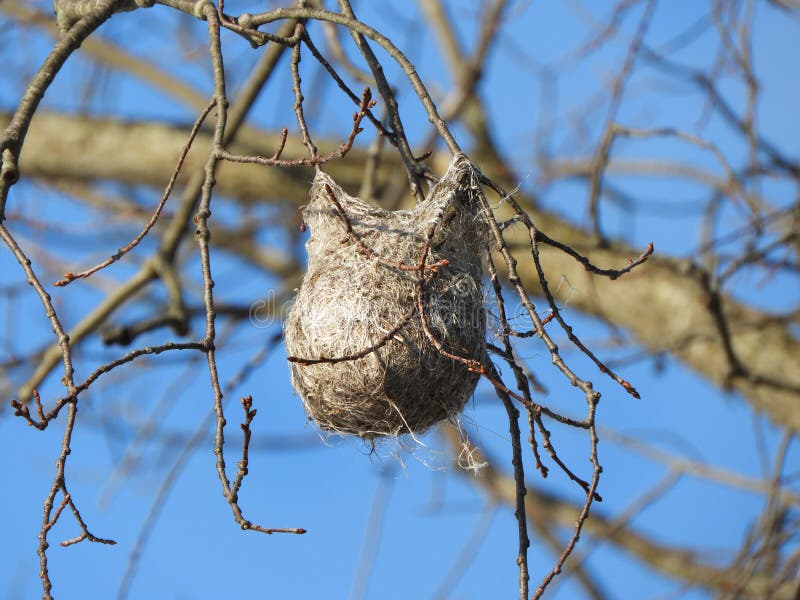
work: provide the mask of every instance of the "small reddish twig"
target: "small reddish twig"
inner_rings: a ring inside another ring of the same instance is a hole
[[[249,447],[252,433],[250,427],[257,411],[252,408],[252,396],[246,396],[241,399],[242,406],[245,414],[245,421],[240,425],[243,432],[243,438],[242,457],[238,464],[237,474],[229,489],[225,493],[226,498],[234,512],[237,521],[243,530],[251,530],[271,535],[276,533],[305,534],[306,530],[302,528],[267,528],[251,522],[244,517],[238,503],[238,494],[244,479],[248,473],[249,455]]]
[[[273,160],[278,160],[284,150],[288,135],[288,128],[284,127],[281,132],[279,143],[278,147],[275,152],[271,158]]]
[[[46,429],[49,423],[57,418],[62,408],[66,405],[77,402],[78,396],[84,391],[96,380],[101,376],[120,366],[124,365],[141,356],[148,355],[158,355],[169,350],[204,350],[202,342],[196,342],[174,343],[170,342],[159,346],[150,346],[130,351],[123,356],[99,367],[93,372],[81,383],[73,388],[73,392],[58,399],[49,411],[44,412],[38,390],[33,389],[33,398],[37,410],[38,420],[32,419],[28,405],[17,400],[11,400],[11,405],[14,410],[14,415],[23,418],[29,425],[41,430]]]
[[[592,264],[589,259],[579,253],[569,246],[554,240],[537,229],[537,236],[540,241],[558,249],[564,252],[583,265],[586,270],[594,274],[604,276],[614,280],[631,271],[635,268],[647,261],[654,251],[654,243],[650,242],[643,253],[635,259],[628,261],[628,265],[621,269],[602,269]]]
[[[510,327],[507,322],[503,325],[505,334],[514,337],[523,338],[527,338],[539,335],[540,329],[539,327],[526,331],[518,331]],[[541,326],[544,326],[554,319],[554,315],[552,312],[545,317],[541,319]]]
[[[577,476],[560,458],[550,440],[551,436],[551,432],[545,427],[540,414],[533,414],[532,418],[540,432],[542,436],[542,444],[550,457],[571,480],[579,485],[587,494],[591,494],[594,500],[601,502],[602,498],[597,492],[591,489],[590,483]]]
[[[600,371],[618,383],[628,393],[636,399],[641,398],[638,392],[628,381],[623,379],[607,366],[583,343],[573,331],[572,327],[563,318],[550,289],[540,260],[538,246],[540,232],[532,223],[529,229],[529,234],[532,254],[542,290],[546,298],[554,316],[570,341],[578,347],[584,355],[592,361]],[[640,258],[640,264],[650,255],[647,251]],[[652,252],[652,242],[648,247],[649,252]],[[628,270],[634,267],[630,266]]]
[[[31,419],[30,412],[28,405],[12,398],[11,405],[14,410],[14,415],[21,417],[30,425],[40,430],[44,430],[46,428],[48,420],[45,415],[43,409],[40,396],[38,389],[34,388],[32,393],[38,416],[38,421]]]
[[[311,52],[315,59],[318,60],[340,88],[355,104],[359,104],[359,98],[349,87],[333,68],[329,61],[322,55],[305,30],[302,39]],[[398,143],[395,134],[384,126],[383,123],[368,110],[366,114],[367,117],[382,136],[388,140],[394,147],[398,147]]]
[[[534,425],[535,421],[534,417],[535,413],[534,411],[528,411],[528,423],[530,435],[528,441],[531,448],[535,463],[535,468],[539,471],[543,478],[547,478],[549,473],[549,468],[543,464],[539,451],[539,447],[536,438]]]
[[[514,356],[511,342],[509,338],[511,329],[508,322],[502,288],[491,252],[486,252],[487,263],[494,292],[497,303],[502,329],[501,337],[504,345],[504,349],[497,348],[495,349],[506,361],[512,369],[517,379],[517,386],[529,402],[531,407],[527,409],[530,435],[528,439],[535,462],[535,467],[545,479],[548,474],[548,469],[541,460],[535,435],[535,429],[533,425],[533,415],[541,413],[541,408],[533,402],[528,384],[528,380]],[[498,395],[505,404],[509,395],[498,392]],[[494,368],[493,373],[498,372]]]
[[[597,399],[589,403],[589,413],[586,420],[591,424],[590,429],[591,447],[590,460],[593,466],[593,473],[591,482],[586,490],[586,499],[576,522],[571,536],[564,549],[551,570],[544,578],[532,596],[532,600],[540,598],[554,577],[561,573],[564,564],[573,551],[580,537],[584,525],[589,516],[590,509],[596,497],[596,492],[602,470],[598,459],[597,448],[599,440],[596,431],[595,422]]]
[[[251,430],[250,425],[255,417],[257,412],[252,406],[252,396],[242,397],[241,402],[245,417],[244,422],[240,425],[243,432],[243,437],[242,458],[238,465],[238,471],[232,486],[232,496],[237,497],[245,476],[248,474],[249,454],[249,448],[251,436]]]
[[[59,287],[65,286],[77,279],[84,279],[96,272],[116,262],[138,245],[150,231],[157,221],[170,195],[190,149],[205,119],[216,104],[216,100],[212,99],[198,117],[194,124],[187,140],[182,149],[175,167],[163,194],[154,212],[142,231],[128,244],[123,247],[104,261],[88,269],[78,273],[66,273],[61,279],[52,284]]]
[[[64,493],[64,497],[53,515],[45,525],[44,528],[47,532],[55,525],[66,507],[69,506],[78,524],[82,531],[78,536],[61,542],[60,545],[63,547],[71,546],[85,540],[89,540],[91,542],[109,545],[116,545],[117,541],[110,539],[97,537],[89,531],[88,526],[83,519],[70,494],[66,490],[66,488],[63,482],[58,487]]]
[[[464,364],[468,370],[483,375],[487,373],[483,364],[478,360],[463,357],[452,353],[446,350],[442,344],[433,334],[430,330],[425,312],[424,303],[424,296],[425,270],[430,267],[426,265],[427,258],[430,250],[432,238],[439,223],[437,219],[430,227],[427,233],[421,255],[416,268],[419,274],[417,282],[417,310],[419,314],[422,327],[427,338],[440,354],[457,362]]]
[[[52,517],[47,524],[48,529],[52,528],[59,519],[61,514],[68,504],[70,500],[70,496],[68,492],[64,496],[59,506],[56,510]]]
[[[346,156],[351,149],[358,134],[363,131],[361,124],[370,109],[376,105],[375,101],[371,99],[371,93],[369,88],[365,88],[358,111],[353,114],[353,123],[350,133],[345,141],[336,149],[324,154],[314,154],[309,158],[286,159],[279,159],[280,152],[270,157],[265,157],[253,155],[239,155],[220,148],[216,154],[218,158],[239,163],[251,163],[274,167],[309,167],[321,165],[334,159]],[[285,143],[284,138],[280,151]]]
[[[350,220],[341,204],[337,198],[332,188],[327,183],[323,186],[327,195],[335,207],[338,216],[343,223],[348,236],[354,240],[357,246],[359,252],[369,258],[375,258],[379,263],[404,271],[419,271],[419,265],[408,265],[395,261],[379,257],[375,251],[364,243],[356,233],[353,228]],[[434,273],[440,268],[448,265],[449,261],[445,259],[426,265],[424,268]]]
[[[640,398],[636,389],[628,382],[617,375],[592,353],[574,333],[572,327],[566,323],[552,295],[540,258],[539,243],[550,239],[540,232],[529,216],[516,201],[512,195],[507,193],[498,184],[477,172],[476,176],[480,182],[490,187],[508,203],[528,229],[531,255],[541,287],[553,315],[572,343],[597,366],[599,370],[615,381],[633,397]],[[565,364],[556,345],[540,325],[541,321],[532,304],[516,270],[516,260],[511,254],[488,204],[484,197],[482,201],[493,234],[509,269],[509,279],[516,290],[529,315],[536,325],[551,354],[554,363],[568,378],[572,384],[584,391],[588,400],[596,394],[590,382],[578,378]],[[614,279],[645,261],[652,252],[652,243],[639,258],[624,269],[616,271],[601,270],[593,266],[588,270]],[[570,253],[565,246],[563,250],[587,266],[588,260],[573,251]]]
[[[372,345],[356,353],[338,357],[330,357],[308,358],[289,356],[288,361],[300,364],[305,366],[323,363],[332,364],[343,362],[354,361],[364,357],[371,353],[376,351],[386,345],[407,323],[413,315],[413,311],[408,314],[393,328]]]

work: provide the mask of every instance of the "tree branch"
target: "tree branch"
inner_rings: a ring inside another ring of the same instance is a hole
[[[768,313],[749,307],[723,294],[719,304],[729,325],[731,347],[747,371],[732,378],[722,339],[709,308],[702,268],[688,260],[654,255],[644,267],[626,275],[622,284],[593,276],[564,252],[543,246],[541,250],[546,276],[553,282],[564,276],[577,291],[570,297],[570,307],[615,324],[629,331],[651,353],[669,352],[718,387],[735,390],[778,424],[800,431],[800,411],[795,410],[800,400],[800,342],[788,333],[784,324]],[[155,124],[130,123],[50,113],[38,115],[30,128],[24,167],[31,176],[47,179],[90,181],[108,179],[157,187],[169,178],[174,159],[185,142],[188,129]],[[300,205],[307,200],[307,177],[302,170],[257,169],[227,162],[219,170],[217,191],[244,202],[284,202],[287,198]],[[564,244],[580,249],[595,264],[617,269],[641,254],[641,250],[613,241],[600,248],[586,244],[587,232],[540,208],[530,199],[519,195],[518,199],[541,231]],[[345,188],[358,189],[365,150],[357,147],[351,151],[351,160],[329,163],[329,171]],[[524,254],[530,247],[526,229],[511,227],[503,233],[520,259],[520,276],[536,290],[537,275]],[[247,152],[270,155],[279,133],[264,131],[262,148],[248,146]],[[386,156],[379,174],[379,187],[400,167],[397,160]],[[288,139],[283,156],[303,156],[303,148],[296,140]],[[200,166],[196,153],[190,152],[184,171]],[[208,134],[200,132],[194,146],[207,148]],[[338,143],[319,141],[321,153],[334,150]],[[112,157],[107,154],[107,147],[119,149]],[[434,162],[448,159],[434,154]],[[0,115],[0,126],[9,116]]]

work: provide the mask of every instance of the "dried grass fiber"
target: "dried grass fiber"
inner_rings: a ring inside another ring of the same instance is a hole
[[[456,155],[442,179],[431,190],[425,200],[412,210],[389,212],[347,195],[327,174],[318,170],[303,217],[310,231],[307,271],[285,324],[285,340],[290,359],[292,383],[307,411],[321,429],[368,439],[422,432],[441,420],[456,417],[474,391],[479,376],[462,363],[442,354],[428,338],[418,311],[419,269],[405,270],[396,265],[418,266],[429,234],[433,230],[426,265],[447,261],[446,266],[424,272],[422,302],[429,331],[448,353],[479,362],[484,356],[486,319],[483,304],[481,255],[486,238],[474,169],[466,156]],[[340,360],[360,354],[358,359]],[[338,206],[329,195],[334,193]]]

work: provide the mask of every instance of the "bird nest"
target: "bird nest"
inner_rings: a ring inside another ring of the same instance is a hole
[[[479,366],[484,357],[486,320],[483,299],[481,255],[486,245],[485,226],[474,168],[464,155],[455,156],[443,178],[431,189],[426,199],[412,210],[386,211],[346,194],[328,175],[318,170],[311,189],[310,202],[302,212],[309,230],[307,271],[285,324],[285,341],[289,356],[293,387],[301,397],[306,411],[321,429],[368,439],[422,432],[441,420],[457,417],[477,385]]]

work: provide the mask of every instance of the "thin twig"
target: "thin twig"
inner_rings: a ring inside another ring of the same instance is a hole
[[[251,156],[239,155],[220,149],[217,154],[219,158],[233,162],[258,164],[273,167],[299,167],[318,166],[331,160],[344,157],[352,148],[357,135],[363,131],[361,124],[364,118],[368,113],[369,109],[376,104],[371,98],[370,88],[365,88],[359,107],[359,111],[353,114],[353,124],[350,133],[347,138],[337,149],[321,155],[316,152],[316,147],[311,144],[315,153],[308,158],[284,159],[279,158],[284,148],[288,131],[284,128],[278,148],[272,157]],[[306,145],[310,143],[310,137]]]
[[[159,202],[152,215],[142,231],[127,245],[119,248],[117,252],[104,261],[88,269],[78,273],[65,273],[63,278],[55,282],[54,286],[65,286],[79,278],[83,279],[121,259],[126,254],[140,243],[156,223],[170,195],[190,149],[204,121],[215,105],[215,99],[212,99],[197,118],[181,151],[176,165]]]

